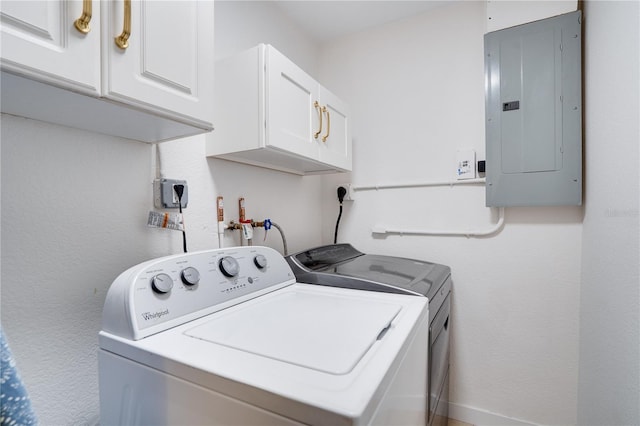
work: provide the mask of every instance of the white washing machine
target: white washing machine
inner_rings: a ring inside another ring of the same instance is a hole
[[[285,259],[271,248],[253,246],[213,250],[175,255],[146,262],[127,270],[116,279],[109,290],[103,311],[103,328],[99,335],[99,376],[102,425],[279,425],[298,424],[331,425],[423,425],[426,419],[427,369],[429,318],[427,299],[408,295],[380,293],[297,283]]]

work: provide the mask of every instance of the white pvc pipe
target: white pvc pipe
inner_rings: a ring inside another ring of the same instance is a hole
[[[497,223],[486,229],[461,231],[457,230],[429,230],[401,229],[389,228],[383,225],[375,225],[372,230],[373,234],[427,235],[436,236],[455,236],[478,237],[491,235],[500,231],[504,225],[504,207],[499,207],[499,215]],[[357,191],[363,191],[410,188],[451,186],[462,185],[483,185],[487,182],[485,178],[443,181],[433,181],[391,184],[363,185],[352,186],[352,190]]]
[[[223,244],[224,232],[228,227],[224,221],[219,221],[218,224],[218,236],[219,248],[223,248]]]
[[[452,230],[425,230],[403,229],[398,229],[388,228],[383,225],[375,225],[372,229],[372,234],[389,234],[412,235],[450,236],[478,237],[491,235],[501,230],[504,225],[504,207],[500,207],[498,220],[496,224],[489,228],[481,230],[456,231]]]
[[[422,187],[450,186],[461,185],[466,185],[485,184],[486,180],[485,178],[477,178],[475,179],[454,180],[448,181],[433,181],[421,182],[407,183],[372,185],[356,185],[352,186],[352,190],[357,191],[365,191],[387,189],[415,188]]]

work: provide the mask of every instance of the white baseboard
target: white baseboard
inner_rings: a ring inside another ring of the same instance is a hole
[[[535,426],[535,424],[522,420],[509,417],[496,413],[491,412],[476,408],[449,402],[449,418],[457,420],[477,426]]]

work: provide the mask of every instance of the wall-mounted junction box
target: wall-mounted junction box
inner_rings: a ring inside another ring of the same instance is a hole
[[[178,196],[175,190],[175,185],[183,185],[184,187],[183,194],[181,200],[182,208],[186,208],[188,203],[188,188],[186,180],[164,179],[154,179],[154,206],[159,209],[170,208],[179,208],[180,206],[178,202]]]
[[[582,201],[582,105],[581,12],[577,11],[485,34],[486,166],[486,206],[580,205]]]

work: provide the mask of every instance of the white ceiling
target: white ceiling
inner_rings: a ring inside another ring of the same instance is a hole
[[[324,42],[348,34],[357,32],[365,29],[422,13],[453,0],[444,0],[440,1],[430,0],[370,0],[366,1],[362,0],[275,0],[276,5],[312,37],[316,42]]]

